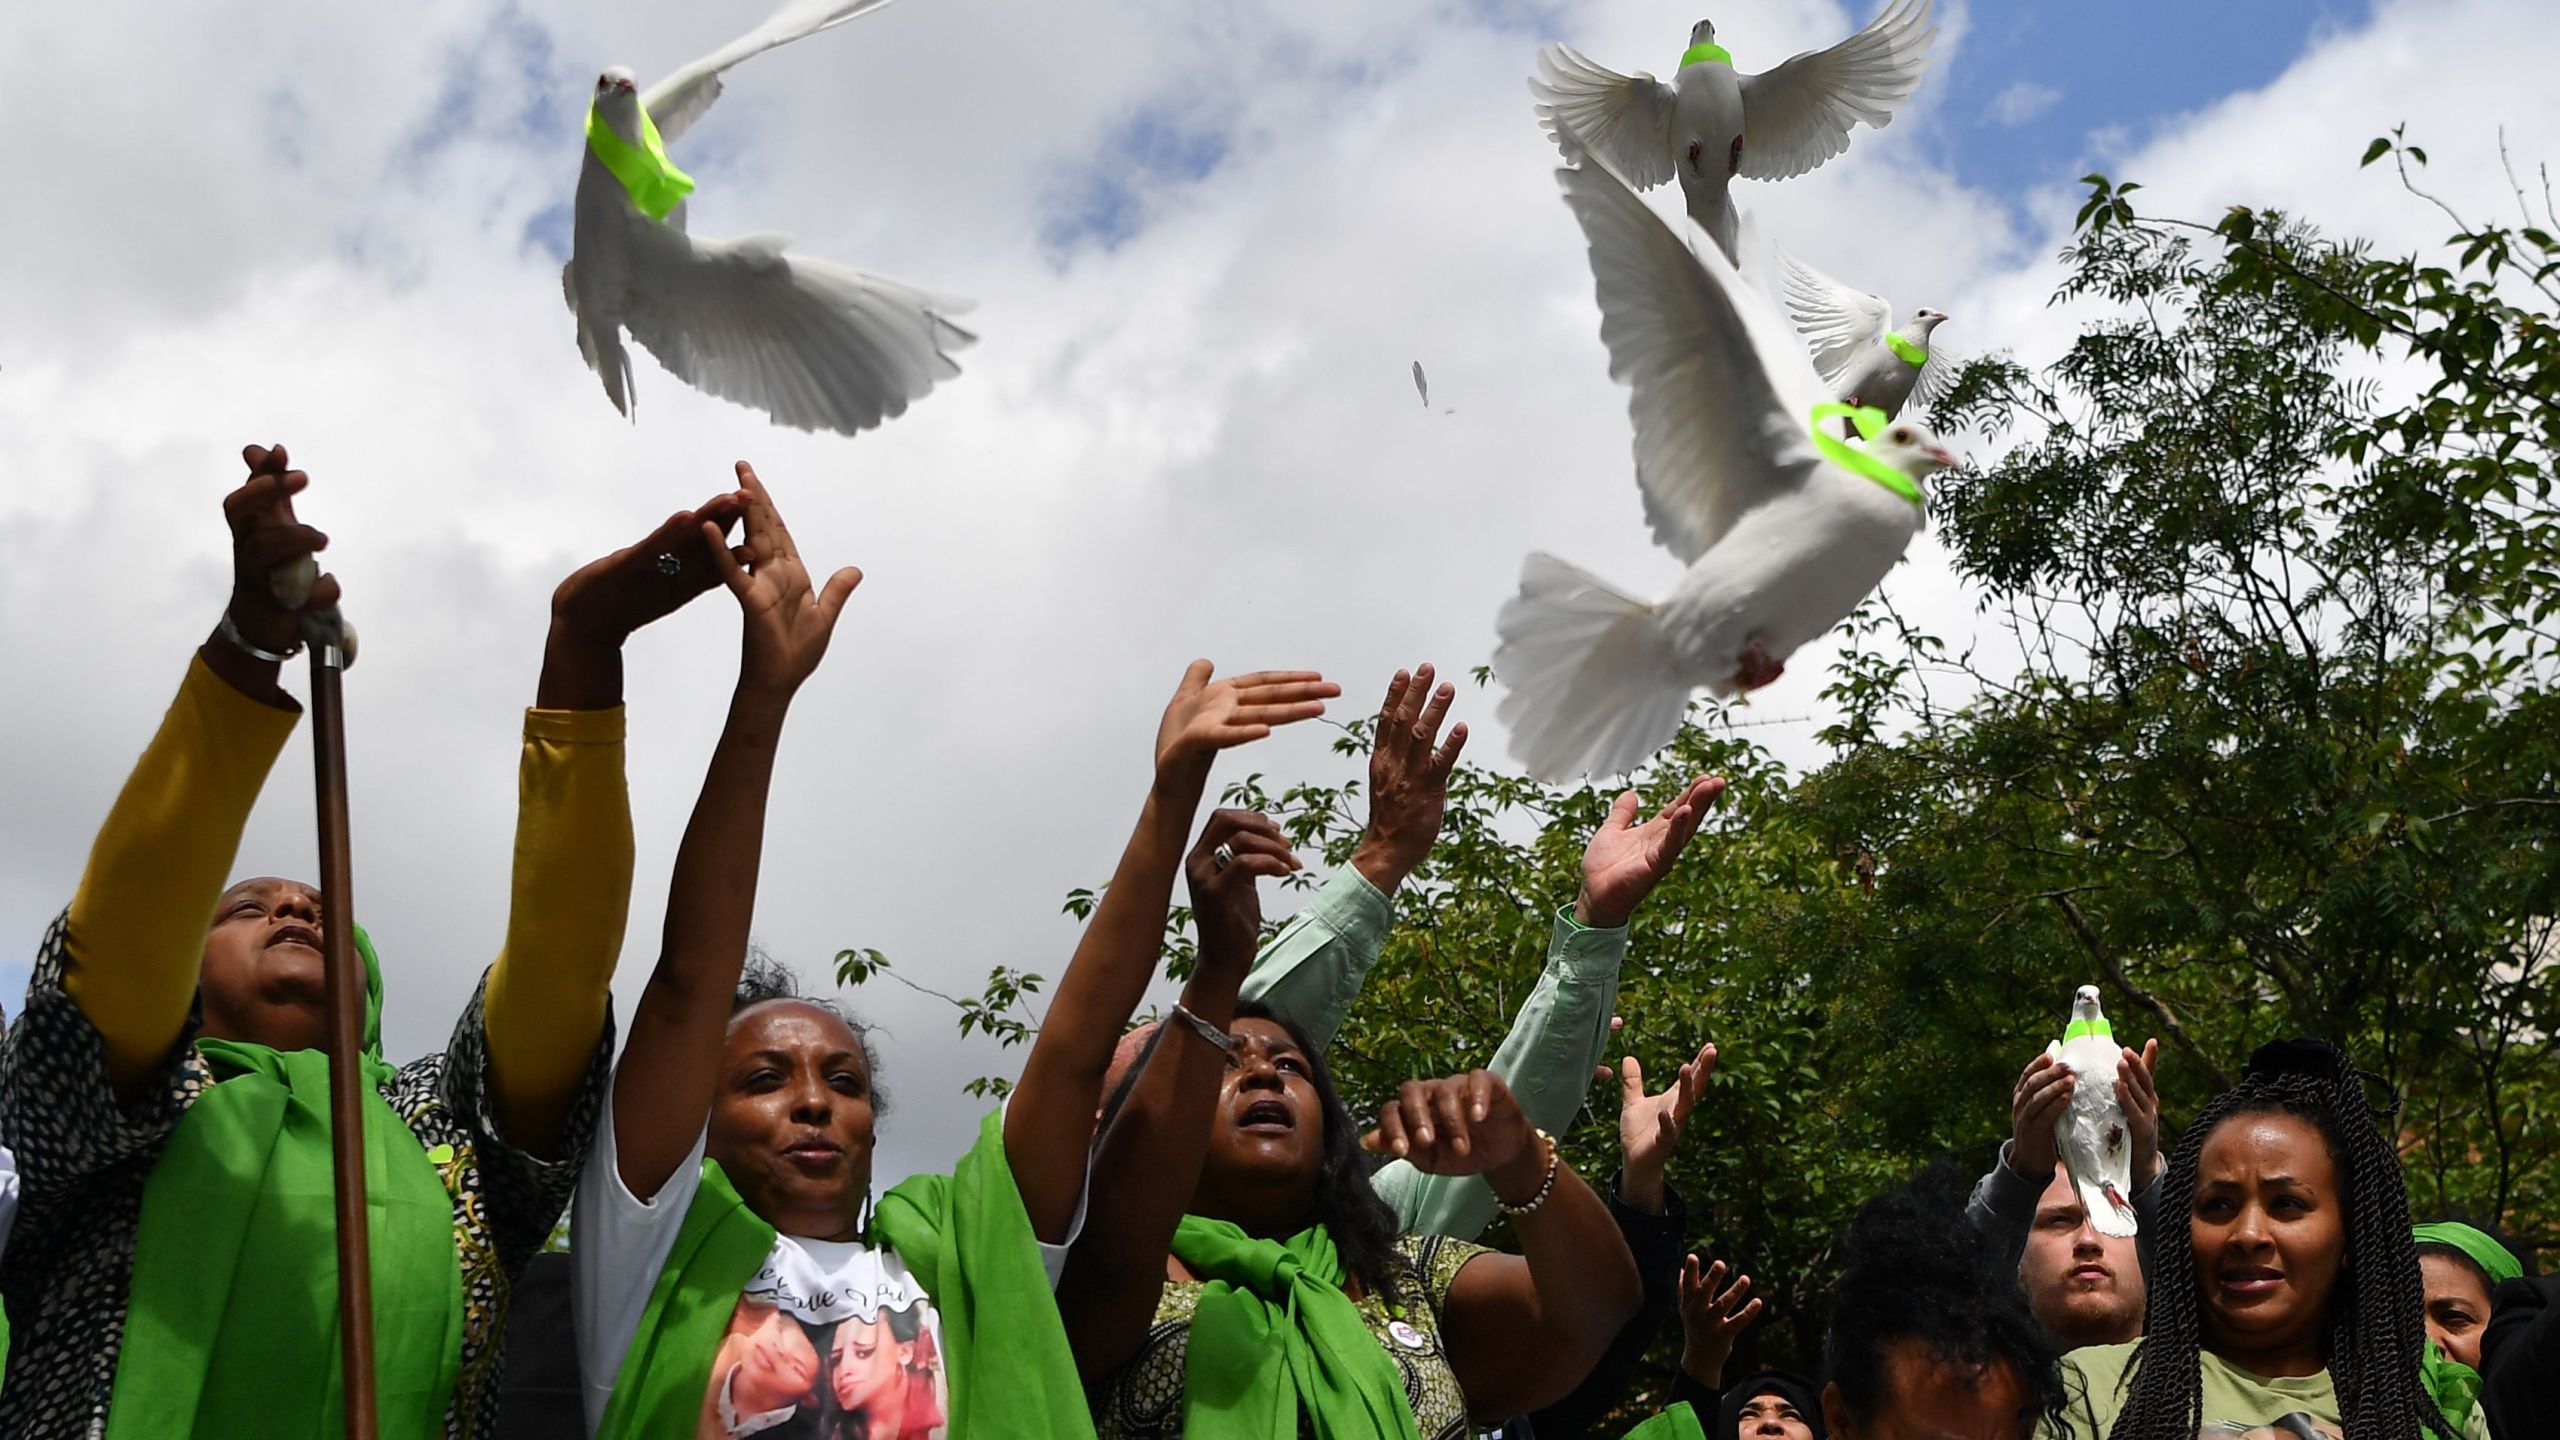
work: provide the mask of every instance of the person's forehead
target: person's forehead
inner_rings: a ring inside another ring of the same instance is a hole
[[[316,888],[303,882],[275,876],[258,876],[240,880],[224,891],[224,900],[253,895],[262,898],[269,898],[281,892],[297,893],[317,898]]]
[[[2209,1134],[2199,1152],[2199,1183],[2244,1176],[2261,1182],[2283,1180],[2316,1187],[2334,1184],[2338,1170],[2326,1138],[2317,1125],[2300,1116],[2287,1113],[2249,1113],[2225,1119]]]
[[[2469,1265],[2451,1256],[2437,1253],[2427,1253],[2419,1256],[2424,1291],[2430,1298],[2446,1295],[2460,1295],[2476,1297],[2485,1304],[2488,1300],[2488,1292],[2479,1275]]]
[[[1302,1053],[1301,1048],[1285,1026],[1276,1021],[1250,1016],[1230,1025],[1230,1035],[1242,1047],[1265,1053]]]
[[[2021,1417],[2030,1403],[2026,1387],[2008,1359],[1996,1357],[1982,1367],[1950,1362],[1938,1356],[1925,1340],[1914,1336],[1893,1342],[1886,1355],[1885,1373],[1895,1435],[1950,1440],[2006,1440],[2026,1433]]]
[[[2039,1198],[2038,1205],[2039,1217],[2052,1210],[2067,1208],[2076,1214],[2085,1212],[2079,1193],[2066,1167],[2057,1163],[2051,1180]]]
[[[847,1022],[825,1008],[803,1000],[784,998],[759,1002],[736,1014],[729,1024],[730,1049],[753,1048],[822,1049],[860,1054],[860,1044]]]

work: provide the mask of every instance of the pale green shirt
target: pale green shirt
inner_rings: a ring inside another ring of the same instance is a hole
[[[2202,1421],[2198,1440],[2270,1436],[2292,1438],[2308,1430],[2326,1440],[2344,1440],[2345,1430],[2334,1382],[2328,1370],[2302,1377],[2261,1377],[2236,1368],[2208,1350],[2200,1353]],[[2062,1429],[2044,1426],[2038,1440],[2107,1440],[2127,1396],[2126,1373],[2139,1341],[2073,1350],[2064,1361],[2086,1382],[2086,1404],[2075,1403],[2069,1413],[2072,1424]],[[2490,1440],[2485,1417],[2475,1404],[2464,1433],[2467,1440]]]
[[[1575,923],[1568,907],[1556,915],[1544,972],[1516,1014],[1511,1030],[1486,1066],[1511,1088],[1531,1124],[1560,1135],[1573,1124],[1609,1041],[1617,978],[1629,942],[1627,928],[1596,929]],[[1376,961],[1392,923],[1390,900],[1353,867],[1342,868],[1264,947],[1242,988],[1244,998],[1259,1001],[1300,1026],[1317,1047],[1328,1047]],[[1491,1188],[1482,1178],[1429,1176],[1398,1160],[1376,1171],[1372,1183],[1409,1232],[1473,1240],[1499,1213]]]

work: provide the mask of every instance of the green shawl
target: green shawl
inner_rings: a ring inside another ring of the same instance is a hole
[[[2458,1433],[2466,1426],[2484,1381],[2474,1369],[2450,1358],[2430,1339],[2424,1347],[2421,1368],[2422,1382],[2440,1413]],[[2492,1291],[2503,1281],[2521,1277],[2522,1265],[2515,1255],[2483,1231],[2460,1222],[2440,1222],[2413,1226],[2413,1238],[2418,1242],[2450,1245],[2469,1257],[2486,1274]]]
[[[1184,1382],[1184,1433],[1188,1440],[1296,1440],[1304,1426],[1318,1440],[1416,1440],[1417,1428],[1399,1370],[1343,1289],[1346,1275],[1329,1232],[1320,1224],[1282,1241],[1254,1239],[1232,1223],[1186,1214],[1178,1225],[1171,1250],[1205,1285],[1189,1330]]]
[[[978,1141],[950,1175],[916,1175],[891,1190],[878,1206],[867,1241],[896,1252],[939,1311],[949,1397],[949,1435],[1091,1440],[1091,1418],[1039,1250],[1003,1148],[1001,1111],[983,1120]],[[685,1440],[695,1434],[719,1344],[741,1293],[768,1255],[778,1232],[751,1212],[714,1161],[704,1160],[703,1178],[650,1295],[597,1434],[600,1440]],[[1000,1366],[1001,1382],[977,1386],[981,1365]]]
[[[216,1080],[182,1116],[146,1181],[120,1356],[109,1411],[107,1440],[255,1437],[259,1440],[324,1440],[344,1433],[327,1054],[318,1050],[279,1051],[240,1041],[197,1042]],[[367,970],[365,1141],[379,1415],[385,1440],[436,1437],[457,1378],[464,1312],[451,1197],[438,1168],[378,1090],[395,1073],[380,1055],[381,967],[361,928],[354,938]]]
[[[1690,1404],[1681,1401],[1664,1409],[1627,1432],[1623,1440],[1705,1440],[1704,1428]]]

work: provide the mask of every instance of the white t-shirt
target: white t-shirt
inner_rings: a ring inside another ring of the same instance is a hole
[[[716,1404],[696,1440],[791,1440],[867,1433],[842,1422],[858,1414],[868,1422],[867,1440],[946,1440],[948,1397],[938,1309],[893,1249],[780,1235],[764,1264],[743,1290],[711,1372]],[[593,1150],[579,1181],[572,1226],[573,1294],[588,1434],[596,1433],[657,1281],[701,1181],[704,1137],[648,1203],[633,1197],[620,1179],[609,1096]],[[1054,1286],[1074,1237],[1065,1245],[1040,1247]]]
[[[19,1203],[19,1180],[11,1152],[4,1146],[0,1146],[0,1249],[4,1249]]]

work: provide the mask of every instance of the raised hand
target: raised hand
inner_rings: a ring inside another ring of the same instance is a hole
[[[841,610],[863,577],[859,568],[845,567],[834,572],[822,591],[813,589],[810,576],[771,497],[747,461],[735,466],[743,494],[746,543],[734,552],[726,544],[720,522],[706,517],[697,523],[702,548],[740,605],[744,629],[739,684],[741,692],[786,698],[814,671],[825,653]]]
[[[1439,729],[1455,696],[1454,687],[1445,683],[1433,690],[1434,668],[1426,662],[1410,673],[1400,670],[1392,678],[1377,718],[1369,769],[1369,821],[1351,862],[1377,889],[1391,894],[1422,862],[1440,833],[1444,819],[1448,779],[1468,736],[1464,723],[1452,726],[1444,743],[1439,742]]]
[[[241,452],[250,476],[222,502],[233,541],[233,584],[227,614],[241,641],[272,653],[290,653],[299,643],[299,618],[304,611],[323,611],[338,602],[340,586],[334,576],[320,575],[296,604],[277,593],[276,572],[308,562],[329,544],[325,534],[298,521],[291,498],[309,486],[308,476],[291,465],[284,445],[268,448],[250,444]]]
[[[1475,1070],[1437,1079],[1408,1081],[1379,1111],[1379,1125],[1361,1138],[1364,1149],[1404,1159],[1424,1173],[1455,1176],[1497,1172],[1532,1163],[1542,1172],[1547,1158],[1535,1143],[1535,1133],[1506,1083],[1488,1070]],[[1528,1187],[1534,1189],[1539,1177],[1531,1177]]]
[[[1695,779],[1678,798],[1652,819],[1638,825],[1639,796],[1632,790],[1620,794],[1586,849],[1582,865],[1582,886],[1575,905],[1575,919],[1583,925],[1606,929],[1624,925],[1637,906],[1668,873],[1727,784],[1721,776]]]
[[[743,491],[717,493],[696,509],[676,512],[640,540],[580,567],[556,587],[552,604],[554,632],[591,647],[618,649],[631,633],[671,613],[720,582],[723,573],[712,556],[727,553],[726,541],[706,539],[706,525],[714,535],[724,535],[741,518],[748,500]]]
[[[1278,825],[1264,814],[1240,809],[1223,808],[1214,810],[1186,861],[1185,872],[1197,931],[1200,966],[1227,965],[1249,969],[1255,958],[1260,938],[1261,911],[1256,883],[1259,878],[1284,876],[1301,868]]]
[[[1160,775],[1190,767],[1203,773],[1216,752],[1261,739],[1275,727],[1320,716],[1324,711],[1323,700],[1340,695],[1340,689],[1313,671],[1264,671],[1213,681],[1214,665],[1205,659],[1192,662],[1164,714],[1156,742],[1156,765]]]
[[[2150,1184],[2163,1162],[2159,1150],[2159,1101],[2156,1085],[2156,1064],[2158,1040],[2147,1040],[2142,1052],[2123,1047],[2119,1060],[2115,1094],[2127,1120],[2132,1146],[2132,1173],[2134,1189],[2139,1190]]]
[[[1682,1370],[1712,1390],[1722,1388],[1722,1373],[1741,1331],[1756,1319],[1763,1305],[1759,1299],[1744,1300],[1753,1283],[1746,1274],[1725,1285],[1729,1267],[1721,1259],[1702,1269],[1698,1255],[1686,1256],[1678,1295],[1684,1335]]]
[[[2056,1125],[2076,1088],[2076,1076],[2048,1054],[2039,1054],[2027,1064],[2012,1093],[2012,1141],[2007,1162],[2013,1173],[2041,1184],[2058,1162]],[[2156,1146],[2156,1107],[2153,1116]]]
[[[1646,1094],[1640,1061],[1630,1054],[1621,1063],[1622,1098],[1620,1120],[1622,1163],[1620,1198],[1626,1205],[1657,1215],[1664,1210],[1664,1174],[1685,1125],[1718,1061],[1718,1048],[1711,1043],[1702,1046],[1693,1061],[1683,1064],[1670,1084],[1657,1094]]]

